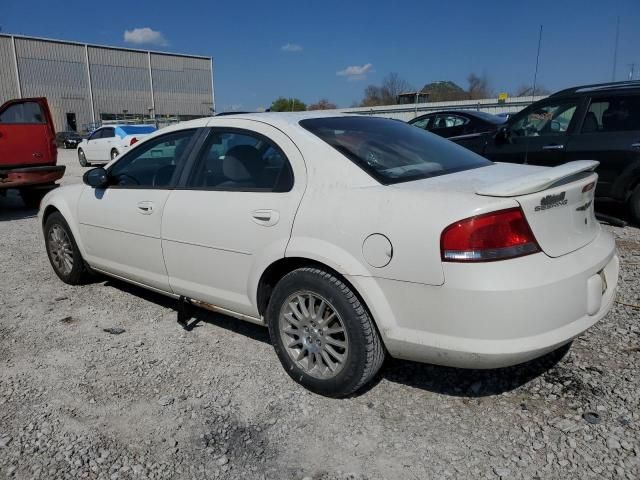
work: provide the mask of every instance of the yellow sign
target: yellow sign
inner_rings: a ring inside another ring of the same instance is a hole
[[[498,96],[498,100],[500,103],[504,103],[508,97],[508,93],[504,92],[500,92]]]

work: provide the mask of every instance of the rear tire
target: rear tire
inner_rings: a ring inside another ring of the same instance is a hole
[[[46,250],[53,269],[57,276],[64,282],[70,285],[79,285],[85,283],[89,277],[89,273],[69,227],[63,216],[58,212],[54,212],[47,219],[44,226],[44,231]]]
[[[91,165],[87,160],[84,152],[82,149],[78,149],[78,156],[79,162],[82,167],[87,167]]]
[[[635,188],[629,200],[629,208],[632,220],[636,225],[640,225],[640,185],[635,187]]]
[[[26,188],[24,189],[20,189],[19,192],[23,202],[28,208],[39,208],[42,199],[49,191],[45,189],[32,189]]]
[[[280,280],[273,291],[266,315],[272,344],[285,370],[293,380],[315,393],[330,397],[345,397],[355,392],[369,382],[379,370],[385,358],[385,350],[375,326],[367,310],[352,289],[332,273],[316,268],[301,268],[288,274]]]

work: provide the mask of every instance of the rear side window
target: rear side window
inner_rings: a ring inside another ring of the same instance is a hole
[[[584,120],[581,132],[586,133],[628,131],[640,130],[640,95],[633,96],[616,96],[593,99]]]
[[[426,178],[491,165],[490,161],[452,142],[405,123],[383,118],[352,116],[308,119],[300,121],[300,125],[330,145],[365,171],[382,184],[390,184]]]
[[[104,128],[102,131],[100,139],[101,138],[110,138],[115,137],[114,128]]]
[[[202,150],[196,166],[189,181],[189,188],[219,190],[242,191],[260,191],[283,192],[291,190],[293,183],[293,177],[291,167],[288,160],[280,148],[269,139],[261,135],[242,130],[214,129],[209,135]]]
[[[21,103],[13,104],[0,113],[0,123],[7,124],[42,124],[46,123],[45,117],[40,106],[37,102],[23,102]]]

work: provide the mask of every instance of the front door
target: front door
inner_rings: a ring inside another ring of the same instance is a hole
[[[599,176],[596,194],[601,197],[612,197],[623,202],[630,187],[639,176],[640,168],[640,95],[619,93],[597,96],[591,99],[590,104],[578,134],[572,136],[567,148],[566,161],[587,159],[600,161],[597,171]]]
[[[78,214],[81,234],[87,254],[86,260],[93,267],[166,292],[170,290],[162,253],[161,238],[162,215],[174,177],[178,175],[196,129],[189,129],[165,134],[142,144],[121,158],[109,168],[110,187],[102,189],[85,188],[81,196]]]
[[[98,149],[99,151],[101,137],[104,129],[100,128],[91,133],[82,147],[84,151],[85,156],[88,161],[94,161],[98,160]]]
[[[32,166],[36,164],[53,164],[56,159],[54,154],[55,148],[53,129],[44,99],[30,99],[9,101],[0,107],[0,166]]]
[[[258,316],[255,297],[258,276],[268,265],[284,256],[296,212],[305,186],[306,172],[301,154],[289,138],[276,129],[259,122],[244,120],[227,120],[228,128],[215,128],[210,131],[185,186],[173,191],[165,207],[163,222],[163,249],[171,286],[175,293],[206,302],[247,315]]]
[[[484,155],[491,160],[501,162],[522,163],[547,166],[554,166],[564,163],[565,151],[571,130],[575,122],[576,113],[580,105],[580,100],[566,99],[550,100],[540,104],[535,104],[514,117],[509,126],[509,138],[505,139],[495,138],[488,141]]]

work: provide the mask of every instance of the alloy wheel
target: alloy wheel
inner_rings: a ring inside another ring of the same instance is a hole
[[[281,309],[279,317],[279,329],[282,342],[288,354],[298,367],[311,376],[322,379],[333,378],[342,370],[347,360],[349,345],[348,336],[343,321],[333,305],[328,301],[315,293],[305,291],[295,293],[289,296]]]
[[[49,250],[54,267],[63,275],[68,275],[73,268],[73,249],[70,238],[65,230],[61,225],[54,224],[49,231],[48,240]]]

